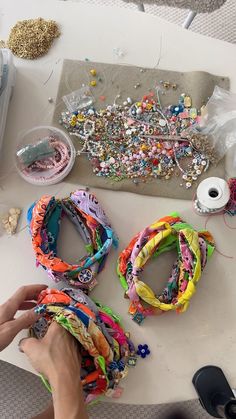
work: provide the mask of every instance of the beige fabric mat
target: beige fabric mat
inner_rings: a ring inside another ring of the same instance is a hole
[[[65,95],[80,88],[83,84],[88,85],[92,77],[89,71],[94,68],[97,72],[97,81],[99,77],[102,80],[97,82],[97,86],[91,89],[95,99],[95,104],[96,108],[101,108],[105,105],[113,103],[116,96],[120,93],[121,97],[116,103],[121,103],[129,97],[133,100],[138,100],[149,91],[155,91],[155,86],[162,80],[178,84],[176,90],[171,89],[167,90],[165,95],[161,95],[161,102],[163,106],[178,103],[178,99],[181,93],[185,93],[191,96],[194,107],[199,108],[205,103],[211,95],[216,84],[225,89],[229,89],[229,79],[223,76],[221,77],[204,72],[177,72],[155,69],[142,69],[145,71],[140,71],[140,67],[113,64],[95,63],[88,61],[82,61],[64,60],[57,96],[56,104],[52,123],[56,126],[60,127],[59,120],[61,112],[66,108],[61,98]],[[198,183],[207,177],[212,176],[225,177],[225,171],[224,160],[219,163],[217,167],[212,167],[195,182],[191,189],[187,190],[180,186],[181,181],[181,177],[174,177],[167,181],[157,179],[149,181],[145,183],[134,184],[132,180],[127,179],[117,182],[94,175],[91,166],[85,155],[77,158],[76,162],[73,169],[65,181],[72,183],[79,184],[107,189],[127,191],[147,195],[186,199],[191,199],[197,187]],[[105,96],[105,102],[100,101],[100,96]],[[140,82],[140,87],[135,89],[134,86]]]

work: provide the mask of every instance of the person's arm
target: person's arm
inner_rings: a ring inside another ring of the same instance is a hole
[[[39,414],[33,417],[32,419],[54,419],[54,410],[53,403],[51,403],[46,410]]]
[[[28,329],[32,325],[38,320],[40,316],[33,311],[34,306],[35,308],[38,295],[42,290],[47,288],[47,285],[35,285],[23,286],[17,290],[13,296],[8,299],[4,304],[0,305],[0,351],[1,351],[8,346],[19,332],[24,329]],[[22,310],[25,312],[16,318],[14,317],[18,310]]]
[[[54,410],[55,419],[62,419],[66,418],[71,419],[87,419],[88,415],[86,411],[83,395],[82,386],[80,378],[80,371],[76,372],[76,370],[72,373],[69,366],[68,370],[65,366],[58,370],[57,375],[56,373],[50,382],[52,387],[52,394],[53,398]]]
[[[88,419],[88,415],[86,409],[84,401],[80,373],[81,361],[76,340],[61,326],[54,321],[50,326],[48,331],[44,338],[40,340],[34,338],[24,339],[20,342],[20,350],[24,352],[28,357],[33,367],[47,379],[52,389],[52,393],[54,409],[54,415],[55,419]]]

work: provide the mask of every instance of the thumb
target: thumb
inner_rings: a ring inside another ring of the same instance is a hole
[[[42,315],[36,314],[34,310],[28,310],[14,320],[14,326],[16,334],[22,330],[23,329],[27,329],[35,323],[41,316]]]
[[[30,357],[30,354],[35,353],[36,353],[37,349],[38,351],[40,346],[40,341],[39,341],[35,338],[24,338],[20,340],[18,346],[19,346],[19,350],[24,353],[29,357]]]

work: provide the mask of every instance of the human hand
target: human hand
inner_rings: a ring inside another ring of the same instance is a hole
[[[19,332],[24,329],[28,329],[39,317],[34,311],[33,309],[36,305],[37,296],[42,290],[47,288],[47,285],[35,285],[23,286],[18,289],[13,296],[9,298],[6,302],[0,305],[0,351],[1,351],[8,346]],[[15,315],[18,310],[26,310],[20,317],[14,318]]]
[[[74,377],[75,380],[80,377],[80,373],[81,359],[77,343],[74,337],[61,326],[54,321],[50,326],[45,336],[39,340],[35,338],[28,338],[22,339],[19,345],[21,351],[25,353],[33,367],[47,379],[52,386],[56,382],[63,377],[63,381],[67,378]]]

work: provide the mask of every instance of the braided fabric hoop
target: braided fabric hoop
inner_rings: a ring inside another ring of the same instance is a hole
[[[81,366],[81,377],[85,399],[85,403],[89,403],[100,396],[105,395],[109,397],[119,397],[123,391],[118,385],[121,379],[125,377],[128,373],[128,368],[129,358],[135,354],[135,348],[133,344],[122,329],[119,316],[115,315],[110,308],[98,303],[94,303],[82,290],[76,289],[65,288],[60,291],[56,289],[47,289],[42,291],[38,298],[38,312],[42,313],[42,317],[34,324],[30,330],[30,335],[40,339],[44,337],[51,322],[55,321],[71,333],[80,344],[82,361]],[[42,377],[43,382],[50,392],[50,386],[46,379]]]
[[[129,309],[129,313],[133,315],[133,320],[140,324],[146,316],[160,313],[172,310],[179,312],[183,312],[187,309],[190,300],[196,290],[196,286],[201,277],[201,273],[214,250],[214,239],[208,231],[203,231],[197,232],[188,224],[181,219],[178,213],[173,213],[169,216],[166,216],[155,222],[136,235],[120,255],[118,261],[117,271],[121,284],[125,291],[125,297],[129,298],[131,302]],[[149,259],[176,247],[179,256],[173,266],[172,271],[166,286],[161,294],[157,297],[153,291],[149,286],[139,279],[140,275]]]
[[[113,243],[116,248],[118,242],[106,216],[95,196],[84,190],[78,190],[70,194],[69,198],[58,200],[51,196],[46,195],[42,197],[28,209],[28,221],[32,238],[32,244],[36,257],[37,263],[45,269],[50,277],[56,281],[66,281],[70,284],[81,288],[85,290],[91,290],[96,284],[96,275],[103,269],[106,258]],[[67,215],[84,241],[87,254],[81,258],[78,264],[69,264],[57,256],[57,245],[60,228],[60,223],[63,215]]]

